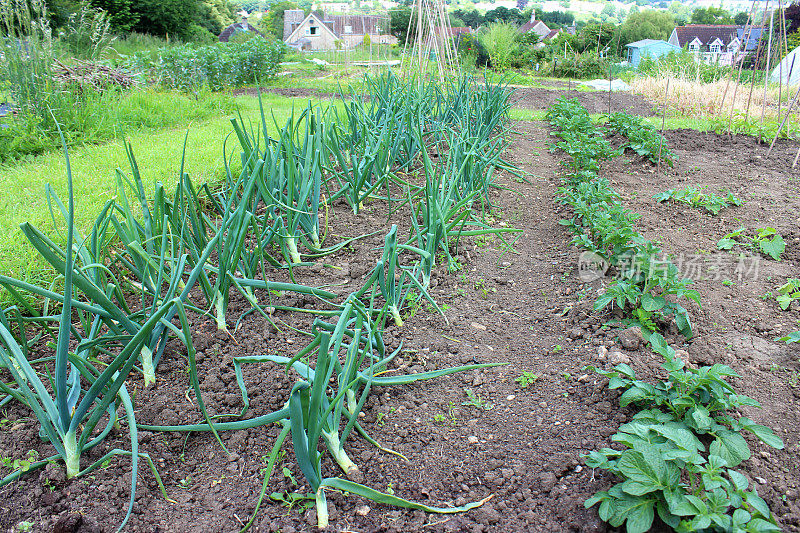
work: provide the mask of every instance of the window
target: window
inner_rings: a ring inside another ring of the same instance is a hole
[[[712,44],[710,47],[710,52],[713,53],[720,53],[721,51],[721,45],[719,44]]]
[[[345,25],[344,28],[344,33],[347,34],[351,34],[353,33],[351,25]]]
[[[309,30],[309,34],[312,35],[317,35],[318,31],[318,27],[314,26],[310,26]]]
[[[700,47],[700,43],[698,39],[696,39],[689,43],[688,48],[690,52],[695,52],[699,51]]]

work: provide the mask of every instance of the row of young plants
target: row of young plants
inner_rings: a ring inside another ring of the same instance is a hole
[[[595,303],[595,310],[609,309],[621,313],[625,320],[637,323],[646,331],[654,331],[674,320],[678,330],[688,339],[693,336],[689,313],[682,303],[688,299],[700,304],[698,292],[688,287],[692,280],[680,278],[677,267],[669,261],[662,258],[664,254],[657,245],[641,236],[633,226],[639,215],[625,208],[619,200],[619,195],[599,173],[601,162],[621,154],[622,149],[614,150],[603,134],[603,130],[594,124],[585,108],[575,99],[561,99],[549,108],[546,117],[555,130],[552,134],[561,139],[552,148],[564,151],[569,157],[562,162],[564,169],[563,185],[559,189],[558,201],[571,207],[574,213],[572,219],[560,221],[574,233],[572,243],[596,256],[598,265],[614,274],[614,280]]]
[[[611,437],[620,449],[605,448],[587,455],[586,465],[607,470],[623,480],[607,491],[600,491],[585,502],[587,508],[599,504],[599,517],[614,527],[625,526],[628,533],[641,533],[651,530],[656,514],[664,524],[677,531],[740,531],[757,532],[780,531],[766,503],[744,475],[733,469],[751,456],[750,448],[741,434],[745,429],[770,446],[780,449],[784,444],[771,430],[745,417],[735,418],[729,412],[743,406],[759,406],[755,400],[736,393],[725,378],[737,375],[728,367],[720,364],[697,368],[689,366],[679,358],[660,333],[652,331],[643,324],[643,329],[653,350],[663,357],[668,378],[654,385],[637,379],[631,367],[622,363],[610,371],[589,367],[594,371],[609,378],[609,388],[623,390],[619,405],[637,407],[639,411]],[[556,145],[573,157],[567,162],[561,201],[569,200],[579,219],[592,225],[579,225],[575,218],[567,224],[581,232],[572,240],[615,266],[613,252],[630,248],[659,255],[660,250],[633,231],[634,214],[622,208],[617,195],[599,174],[600,162],[617,155],[577,102],[561,99],[550,108],[548,117],[562,141]],[[646,298],[643,293],[638,302],[645,311],[658,297],[663,300],[666,290]],[[625,269],[617,269],[616,286],[629,287],[636,279],[626,279]],[[595,309],[605,308],[607,293],[597,301]],[[583,228],[592,236],[614,236],[605,240],[588,238]],[[599,213],[594,219],[585,215],[593,209]],[[624,298],[617,302],[618,307],[631,301]],[[699,300],[698,294],[692,290],[692,299]],[[596,246],[601,242],[609,244],[603,248]],[[679,280],[684,287],[688,280]]]
[[[267,81],[275,77],[286,50],[285,44],[279,40],[257,36],[246,40],[235,40],[207,45],[186,44],[161,48],[154,54],[147,52],[136,53],[125,59],[121,65],[124,69],[145,77],[150,81],[165,88],[183,91],[195,91],[207,88],[213,91]]]
[[[622,146],[632,150],[639,155],[656,164],[663,162],[672,167],[674,156],[667,146],[665,140],[655,127],[647,123],[640,117],[621,112],[616,112],[607,115],[605,125],[607,129],[626,138],[626,142]]]
[[[117,171],[118,196],[106,204],[87,234],[75,226],[71,171],[66,150],[69,197],[66,204],[48,187],[46,193],[55,219],[61,217],[67,232],[62,245],[28,223],[21,228],[35,249],[60,275],[52,287],[40,287],[0,275],[0,283],[18,303],[0,312],[0,363],[10,380],[0,382],[0,406],[15,400],[30,408],[40,423],[40,435],[54,447],[56,454],[17,469],[0,480],[0,487],[49,462],[64,461],[69,479],[92,471],[113,455],[129,455],[132,460],[131,500],[120,530],[131,515],[139,459],[146,460],[166,498],[166,491],[149,456],[138,451],[137,431],[212,432],[223,449],[219,433],[279,422],[283,428],[271,452],[259,506],[284,440],[290,435],[295,457],[316,502],[319,526],[328,525],[325,490],[341,490],[388,504],[440,513],[462,512],[483,502],[439,509],[408,501],[341,477],[322,478],[323,450],[327,449],[346,475],[357,478],[358,468],[347,456],[343,445],[354,430],[382,450],[357,419],[373,387],[403,384],[488,365],[471,365],[409,375],[381,375],[401,348],[389,354],[381,338],[388,317],[402,325],[401,312],[412,291],[438,308],[428,292],[431,270],[441,261],[449,267],[460,236],[515,231],[486,225],[476,208],[486,205],[494,169],[509,166],[499,158],[504,147],[509,93],[502,83],[479,85],[464,77],[443,87],[430,80],[400,80],[390,74],[380,80],[367,79],[366,89],[346,104],[346,116],[337,116],[335,108],[306,107],[270,137],[264,110],[256,122],[232,120],[239,144],[237,169],[226,163],[227,177],[220,187],[196,186],[183,170],[172,195],[159,183],[148,196],[131,147],[127,146],[131,175]],[[267,306],[298,313],[310,310],[284,306],[272,295],[288,292],[302,293],[317,301],[310,342],[293,357],[248,354],[234,360],[245,416],[250,403],[240,366],[255,363],[280,364],[297,374],[285,407],[270,414],[234,421],[214,422],[203,402],[190,327],[192,313],[214,317],[220,330],[228,327],[227,303],[237,291],[251,306],[236,322],[255,311],[271,321]],[[294,282],[298,269],[343,247],[353,239],[327,245],[319,214],[341,196],[357,213],[366,201],[385,201],[388,215],[407,204],[412,215],[410,234],[402,236],[394,225],[387,234],[381,255],[363,287],[338,302],[335,293]],[[165,427],[138,425],[129,386],[134,374],[141,373],[146,386],[154,382],[168,342],[178,340],[189,361],[189,378],[203,423]],[[130,434],[130,450],[114,449],[89,466],[79,462],[87,450],[102,443],[115,424],[121,406]],[[37,359],[32,353],[49,338],[55,341],[54,355]],[[30,295],[45,302],[43,309],[30,303]],[[287,273],[292,282],[270,281]],[[63,282],[64,292],[53,289]]]

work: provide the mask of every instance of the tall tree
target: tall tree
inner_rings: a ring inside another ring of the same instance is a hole
[[[692,13],[691,22],[694,24],[721,25],[726,25],[733,24],[733,20],[729,12],[723,8],[711,6],[707,8],[698,8]]]
[[[139,20],[133,29],[143,33],[174,36],[181,38],[187,37],[191,31],[191,27],[199,13],[199,0],[136,0],[136,10],[139,16]]]
[[[281,1],[270,6],[269,13],[266,17],[262,18],[259,28],[265,35],[270,34],[280,40],[283,40],[284,22],[284,14],[286,10],[298,9],[298,5],[290,1]]]
[[[91,0],[90,5],[103,10],[109,15],[112,31],[119,33],[124,33],[129,31],[139,22],[139,13],[137,12],[134,0]]]
[[[673,16],[669,12],[652,10],[643,10],[643,11],[629,15],[625,22],[619,28],[618,42],[622,50],[626,44],[644,39],[657,39],[664,40],[668,39],[670,34],[676,25]]]

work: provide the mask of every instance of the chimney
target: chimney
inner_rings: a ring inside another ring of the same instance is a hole
[[[305,12],[301,9],[296,9],[292,10],[288,10],[284,11],[284,23],[283,40],[285,41],[302,22],[305,18]]]
[[[533,9],[531,15],[530,21],[531,23],[535,23],[536,21],[536,16],[535,9]]]

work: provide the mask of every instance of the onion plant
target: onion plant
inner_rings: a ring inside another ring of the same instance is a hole
[[[190,347],[189,326],[181,301],[174,299],[164,304],[134,331],[100,335],[99,320],[90,320],[86,338],[79,337],[76,349],[72,352],[71,341],[75,328],[72,323],[74,309],[82,309],[98,316],[108,312],[91,305],[74,305],[74,281],[92,290],[91,275],[75,268],[75,257],[71,245],[63,257],[64,289],[53,364],[45,379],[29,361],[23,348],[7,326],[5,315],[0,322],[0,362],[9,372],[17,387],[13,392],[6,384],[1,388],[32,409],[40,424],[40,432],[55,448],[57,456],[32,464],[31,468],[40,468],[56,457],[65,462],[67,478],[71,478],[93,470],[113,455],[126,454],[132,457],[131,500],[120,530],[129,517],[135,496],[138,460],[141,455],[148,461],[165,496],[166,492],[149,457],[138,452],[138,439],[133,406],[125,384],[153,330],[174,307],[177,311],[185,333],[179,336]],[[131,450],[113,450],[85,469],[80,468],[80,459],[83,452],[101,443],[117,421],[117,399],[125,410],[130,432]],[[67,182],[69,193],[67,216],[67,243],[74,243],[74,206],[71,171],[67,155]],[[122,346],[108,364],[98,365],[90,355],[98,351],[112,355],[108,348],[117,344]],[[20,469],[0,480],[0,486],[18,478],[24,471]],[[94,429],[105,415],[107,420],[105,429],[93,437]],[[48,255],[55,257],[54,249],[47,247]],[[88,270],[97,265],[86,265]]]
[[[423,277],[424,283],[418,279],[419,267],[407,268],[400,265],[400,251],[405,250],[418,254],[420,257],[416,264],[430,264],[432,260],[431,255],[428,251],[405,244],[397,244],[397,226],[393,224],[386,237],[382,257],[377,263],[363,288],[355,293],[356,297],[361,297],[373,288],[380,292],[385,302],[385,308],[397,327],[402,327],[404,323],[400,311],[413,290],[419,292],[419,297],[423,297],[438,311],[443,314],[441,310],[427,290],[429,276]]]

